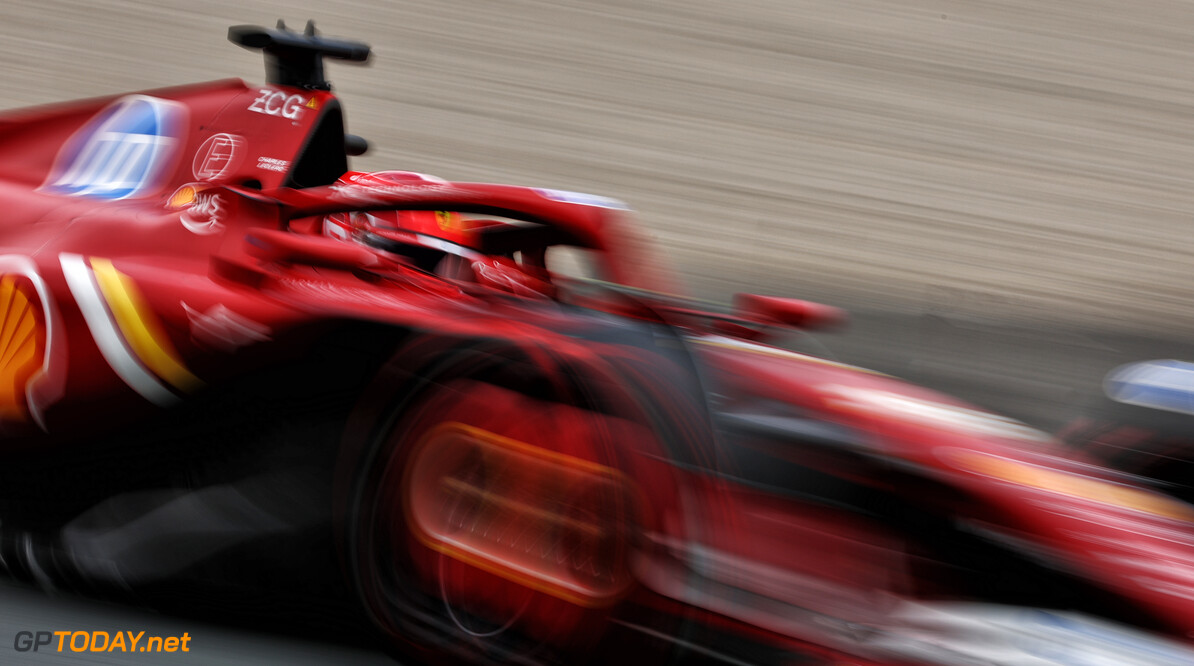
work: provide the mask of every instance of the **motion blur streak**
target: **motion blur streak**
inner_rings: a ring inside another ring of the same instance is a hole
[[[1194,321],[1188,256],[1194,145],[1189,136],[1190,7],[1174,0],[1143,0],[1134,3],[1014,0],[998,3],[772,0],[621,3],[456,0],[434,5],[306,0],[287,6],[294,22],[310,16],[335,33],[354,35],[377,46],[377,70],[396,73],[384,86],[368,71],[336,72],[354,129],[381,148],[356,168],[406,167],[459,180],[516,181],[616,195],[637,207],[703,294],[718,297],[743,287],[786,292],[864,308],[853,335],[828,344],[847,360],[942,388],[1050,431],[1076,416],[1107,370],[1118,364],[1173,355],[1194,360],[1187,348],[1149,338],[1185,336]],[[196,14],[192,2],[77,4],[21,0],[5,3],[0,31],[8,106],[206,80],[215,72],[260,79],[260,62],[196,38],[238,22],[276,18],[264,3],[216,0]],[[970,607],[912,607],[899,631],[880,632],[875,642],[895,644],[887,654],[1006,658],[1011,662],[1191,663],[1177,648],[1067,615]],[[1146,473],[1184,449],[1154,417],[1128,419],[1113,405],[1096,405],[1071,424],[1074,441],[1131,471]],[[714,565],[734,542],[680,542],[680,552],[713,553],[702,572],[740,580],[735,570]],[[922,631],[961,636],[954,645],[911,643]],[[156,496],[130,515],[157,506],[171,514],[173,498]],[[235,498],[235,488],[210,489],[215,508]],[[885,588],[868,574],[858,586],[864,594]],[[1062,641],[1091,650],[1059,654],[1051,646]],[[1181,473],[1158,484],[1167,491],[1180,486]],[[68,626],[51,618],[27,627]],[[176,515],[203,517],[212,507]],[[164,386],[146,390],[166,400]]]

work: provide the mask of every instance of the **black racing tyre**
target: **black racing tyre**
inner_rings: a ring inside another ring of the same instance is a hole
[[[676,512],[676,478],[655,462],[667,459],[655,417],[618,372],[593,360],[531,350],[493,351],[477,347],[454,350],[412,374],[396,361],[362,407],[350,434],[366,442],[340,470],[352,480],[345,486],[344,565],[369,617],[403,654],[464,662],[575,663],[591,656],[616,612],[638,592],[631,561],[662,510]]]

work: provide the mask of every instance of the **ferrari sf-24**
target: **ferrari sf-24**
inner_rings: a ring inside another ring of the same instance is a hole
[[[287,590],[294,605],[340,595],[403,660],[549,664],[579,661],[886,664],[1194,664],[1194,510],[1127,477],[1075,458],[1034,429],[899,380],[782,347],[786,336],[840,322],[840,310],[796,299],[742,294],[726,309],[683,298],[624,204],[611,198],[556,189],[459,182],[407,171],[357,172],[348,163],[368,142],[345,131],[344,113],[324,74],[325,59],[363,63],[368,45],[278,28],[231,27],[229,39],[266,55],[267,84],[225,80],[5,112],[0,121],[0,555],[9,574],[45,588],[143,601],[230,590],[228,603]]]

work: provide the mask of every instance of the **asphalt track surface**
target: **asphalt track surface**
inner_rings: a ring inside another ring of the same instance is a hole
[[[327,34],[361,39],[375,46],[371,68],[329,65],[329,74],[344,102],[350,131],[368,137],[375,149],[353,165],[361,170],[403,168],[455,179],[532,184],[614,196],[629,202],[698,293],[718,300],[742,289],[823,300],[850,307],[858,314],[851,332],[823,340],[836,357],[929,384],[1050,430],[1075,414],[1106,371],[1123,361],[1159,357],[1191,357],[1194,182],[1194,5],[1184,0],[920,0],[734,0],[447,0],[440,2],[301,0],[278,5],[261,1],[6,0],[0,7],[0,106],[14,107],[229,77],[263,80],[261,58],[224,41],[229,24],[315,21]],[[385,656],[343,645],[196,623],[4,587],[0,591],[0,663],[158,663],[168,657],[188,663],[385,663]],[[11,651],[14,632],[105,627],[194,636],[187,655],[18,654]]]

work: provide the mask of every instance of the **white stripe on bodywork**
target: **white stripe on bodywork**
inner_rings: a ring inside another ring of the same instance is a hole
[[[178,397],[142,366],[129,350],[110,316],[84,257],[73,254],[61,254],[60,260],[68,286],[77,303],[101,353],[115,373],[139,394],[154,404],[165,407],[178,403]]]

